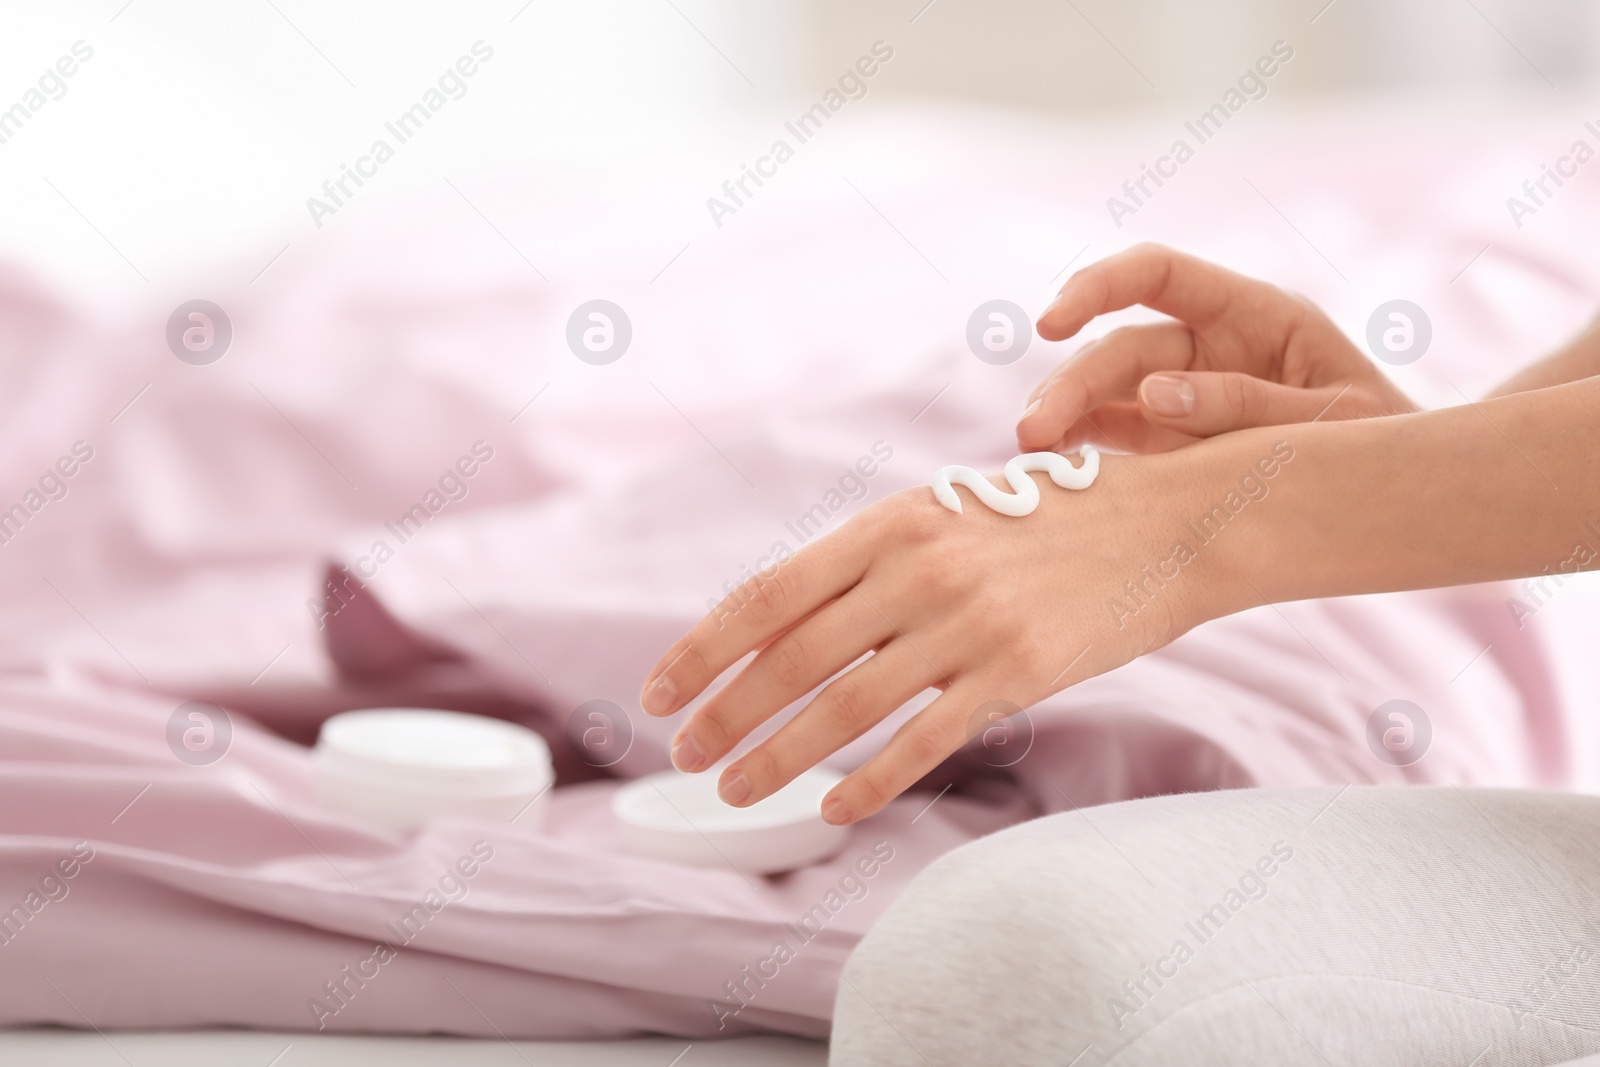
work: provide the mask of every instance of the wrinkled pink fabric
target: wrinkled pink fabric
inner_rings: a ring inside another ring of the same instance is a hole
[[[1474,395],[1581,324],[1600,290],[1600,188],[1577,182],[1519,231],[1502,203],[1526,176],[1504,162],[1564,151],[1582,116],[1444,118],[1421,110],[1297,115],[1226,131],[1120,230],[1103,201],[1171,136],[1173,120],[1109,129],[1035,125],[1004,116],[872,110],[843,118],[719,230],[700,207],[717,182],[666,164],[651,186],[576,190],[537,170],[472,186],[525,262],[446,190],[383,227],[340,224],[305,242],[257,285],[218,283],[237,338],[220,363],[189,367],[164,349],[165,306],[128,321],[101,321],[11,272],[0,283],[0,507],[8,507],[80,440],[94,455],[0,552],[0,910],[18,903],[81,839],[94,857],[0,949],[0,1023],[111,1027],[253,1026],[559,1038],[660,1030],[690,1036],[764,1029],[825,1035],[841,962],[878,913],[930,859],[974,837],[1039,813],[1169,791],[1257,785],[1416,781],[1585,788],[1594,782],[1593,703],[1591,595],[1575,583],[1519,626],[1504,586],[1267,607],[1204,626],[1170,647],[1031,708],[1028,753],[1003,772],[974,750],[861,826],[834,860],[776,878],[684,869],[621,855],[607,813],[615,779],[665,768],[670,723],[637,714],[636,690],[652,662],[745,568],[803,541],[793,525],[875,447],[893,454],[826,526],[953,461],[999,467],[1025,390],[1074,346],[1035,342],[1020,363],[993,368],[965,351],[966,316],[998,295],[1037,311],[1075,251],[1083,264],[1136,239],[1160,239],[1310,294],[1359,339],[1372,306],[1396,296],[1417,301],[1433,318],[1432,352],[1395,378],[1429,404]],[[318,809],[305,745],[332,711],[389,703],[455,707],[524,720],[552,740],[563,775],[543,829],[439,822],[402,837]],[[494,849],[467,889],[328,1017],[313,1008],[478,841]],[[622,303],[634,322],[632,349],[606,368],[579,363],[561,341],[570,309],[597,295]],[[1408,769],[1374,759],[1364,736],[1368,714],[1390,698],[1416,702],[1434,724],[1431,751]],[[178,761],[165,741],[169,716],[193,697],[230,708],[236,733],[223,760],[203,768]],[[626,708],[637,737],[610,773],[587,768],[565,739],[574,708],[601,698]],[[403,544],[389,528],[480,441],[494,450],[466,487]],[[881,841],[894,857],[806,943],[791,928]],[[735,1017],[728,987],[784,940],[796,951]],[[914,709],[907,708],[829,762],[855,767]],[[382,540],[394,553],[365,583],[347,573]]]

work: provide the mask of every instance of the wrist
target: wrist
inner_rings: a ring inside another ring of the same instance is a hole
[[[1261,601],[1240,598],[1239,572],[1227,547],[1235,528],[1265,501],[1283,470],[1283,460],[1272,453],[1282,436],[1245,448],[1239,434],[1229,434],[1167,453],[1103,456],[1101,477],[1094,489],[1103,493],[1104,511],[1097,520],[1123,544],[1116,568],[1104,577],[1104,608],[1119,631],[1135,630],[1145,651],[1161,646],[1199,625]]]
[[[1282,519],[1284,488],[1301,473],[1296,467],[1302,456],[1285,427],[1266,427],[1227,434],[1148,459],[1154,461],[1145,468],[1161,485],[1161,527],[1170,546],[1167,555],[1183,561],[1180,622],[1183,630],[1263,603],[1267,595],[1260,582],[1264,554],[1269,561],[1283,556],[1271,549]]]
[[[1204,617],[1215,618],[1264,604],[1416,586],[1405,576],[1406,564],[1396,565],[1400,543],[1415,544],[1419,481],[1417,472],[1433,465],[1414,446],[1440,426],[1423,427],[1424,414],[1336,422],[1294,424],[1245,430],[1194,445],[1190,477],[1205,497],[1200,513],[1186,525],[1206,566],[1197,570],[1197,594]],[[1441,487],[1439,509],[1460,504]]]

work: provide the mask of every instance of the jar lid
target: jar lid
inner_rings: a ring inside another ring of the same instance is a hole
[[[704,868],[731,868],[746,875],[771,874],[807,866],[835,854],[850,836],[850,827],[827,824],[820,815],[821,800],[843,777],[830,769],[818,767],[805,771],[777,792],[745,808],[730,807],[716,794],[717,777],[713,772],[694,775],[669,770],[627,783],[613,795],[612,808],[622,849],[636,855]]]
[[[461,796],[488,796],[542,789],[554,779],[549,747],[540,735],[522,726],[494,718],[451,711],[411,708],[383,708],[352,711],[333,716],[323,723],[314,754],[320,772],[375,787]]]

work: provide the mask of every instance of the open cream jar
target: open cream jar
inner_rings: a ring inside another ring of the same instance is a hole
[[[429,709],[387,708],[345,712],[324,722],[312,757],[319,799],[328,808],[398,830],[409,830],[435,818],[464,818],[537,827],[542,817],[545,795],[555,780],[548,746],[538,734],[519,725],[483,716]]]

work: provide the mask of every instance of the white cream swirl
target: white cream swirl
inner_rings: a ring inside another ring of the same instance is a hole
[[[1036,509],[1041,499],[1040,489],[1027,472],[1045,472],[1055,484],[1063,488],[1081,490],[1090,486],[1099,474],[1100,454],[1091,446],[1085,445],[1079,450],[1083,463],[1075,467],[1067,457],[1053,452],[1040,452],[1018,455],[1006,463],[1003,473],[1013,492],[1008,493],[998,488],[979,471],[961,464],[939,468],[932,482],[933,495],[941,505],[957,513],[963,512],[962,503],[953,485],[961,485],[971,490],[981,503],[999,514],[1017,517],[1028,515]]]

